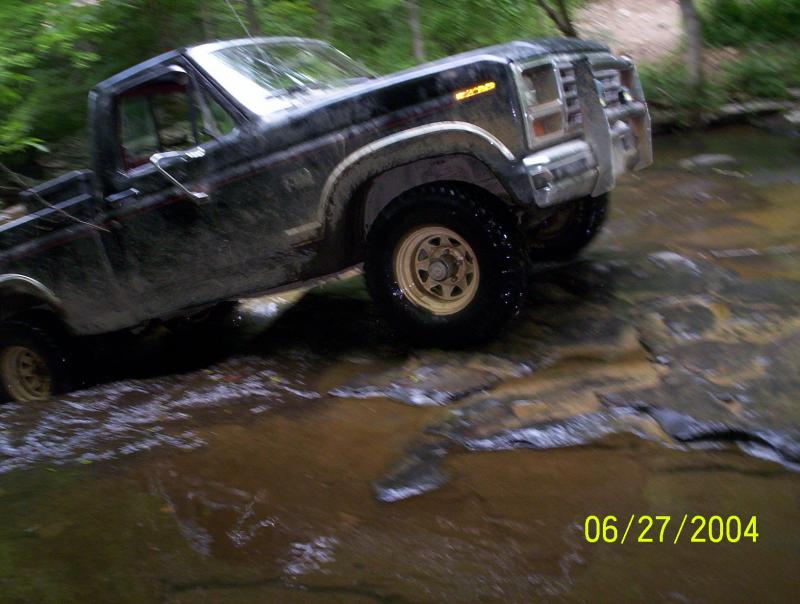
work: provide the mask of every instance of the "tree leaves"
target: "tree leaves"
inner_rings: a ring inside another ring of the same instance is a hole
[[[0,21],[8,26],[0,31],[0,157],[35,149],[43,153],[42,141],[55,141],[85,128],[87,92],[94,84],[138,62],[171,49],[213,39],[239,38],[245,35],[233,8],[245,24],[255,18],[263,34],[326,38],[336,46],[377,72],[386,73],[414,65],[412,40],[405,0],[181,0],[4,0],[0,5]],[[531,0],[418,0],[426,58],[431,59],[493,43],[554,33],[554,27]],[[248,14],[248,3],[255,12]]]

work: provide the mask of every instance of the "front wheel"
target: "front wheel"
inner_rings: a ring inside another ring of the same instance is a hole
[[[495,335],[505,322],[519,311],[524,291],[524,268],[514,222],[495,199],[480,190],[453,184],[445,183],[419,187],[404,194],[390,204],[371,228],[367,243],[365,269],[368,288],[374,300],[391,322],[405,335],[414,340],[441,347],[479,342]]]
[[[0,325],[0,400],[7,401],[28,402],[46,400],[69,390],[70,382],[65,348],[50,332],[41,327],[23,322],[10,321]]]

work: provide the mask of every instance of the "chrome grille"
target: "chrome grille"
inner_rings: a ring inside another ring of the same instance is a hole
[[[594,72],[594,77],[602,83],[604,94],[604,98],[607,107],[615,107],[620,105],[620,99],[619,95],[621,88],[621,80],[619,71],[614,69],[600,70]]]
[[[578,99],[574,69],[570,64],[559,66],[559,71],[565,108],[566,118],[566,130],[571,131],[581,128],[582,120],[582,114]]]
[[[559,64],[559,70],[566,115],[566,129],[570,132],[580,129],[582,122],[582,114],[578,98],[574,69],[570,63]],[[603,98],[606,104],[606,108],[612,108],[620,105],[621,76],[618,70],[610,69],[593,71],[593,75],[603,85]]]

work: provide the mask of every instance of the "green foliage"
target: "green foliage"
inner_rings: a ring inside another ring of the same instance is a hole
[[[722,73],[722,85],[729,98],[736,100],[745,100],[755,98],[769,98],[774,99],[791,98],[788,88],[800,85],[800,47],[788,45],[774,47],[758,46],[750,49],[739,59],[725,66]]]
[[[414,64],[406,1],[402,0],[255,0],[258,24],[248,23],[245,0],[5,0],[0,5],[0,21],[8,25],[0,31],[0,155],[23,161],[35,149],[44,149],[44,141],[55,141],[83,129],[86,116],[86,93],[94,84],[131,65],[171,49],[208,40],[244,37],[240,18],[248,29],[268,35],[306,36],[325,39],[381,74]],[[553,26],[531,0],[464,0],[458,3],[446,0],[420,0],[426,55],[431,59],[480,46],[516,38],[555,34]]]
[[[717,69],[707,69],[705,85],[699,93],[686,85],[688,79],[682,56],[658,64],[641,68],[643,85],[650,104],[656,114],[661,110],[671,112],[679,124],[688,125],[693,114],[712,113],[723,104],[738,101],[791,98],[788,88],[800,86],[800,45],[800,0],[706,0],[699,3],[704,42],[708,46],[733,46],[741,49],[738,58],[724,62]]]
[[[641,66],[640,73],[644,90],[653,113],[670,112],[678,125],[686,126],[691,124],[692,115],[713,113],[725,103],[738,102],[760,99],[792,99],[789,88],[800,87],[800,46],[793,44],[777,45],[756,45],[743,52],[738,58],[725,63],[717,70],[708,74],[702,91],[698,93],[686,85],[688,78],[683,61],[678,57],[658,64]]]
[[[652,113],[657,114],[664,111],[669,112],[673,115],[675,124],[682,126],[690,126],[697,114],[713,113],[724,101],[724,91],[713,82],[707,82],[701,91],[694,90],[685,83],[689,80],[685,64],[681,61],[670,60],[666,62],[652,65],[643,65],[639,70],[643,88]]]
[[[701,9],[704,41],[711,46],[731,46],[742,47],[758,42],[800,41],[800,0],[708,0]]]
[[[516,39],[522,39],[555,34],[552,24],[539,10],[533,2],[521,2],[513,0],[496,0],[489,2],[482,0],[464,0],[458,4],[457,10],[448,0],[441,0],[424,5],[428,10],[425,20],[426,32],[430,42],[428,46],[432,55],[440,57],[478,47]]]
[[[22,0],[5,0],[0,7],[0,22],[14,25],[0,30],[0,124],[0,155],[28,148],[41,146],[42,131],[38,122],[43,108],[50,111],[58,107],[63,93],[72,94],[71,84],[80,78],[80,74],[99,58],[92,48],[81,43],[85,38],[111,30],[109,26],[95,19],[95,11],[88,7],[79,6],[67,0],[55,0],[35,3]],[[70,78],[64,77],[67,71],[74,75]]]
[[[168,50],[204,41],[245,36],[240,18],[248,29],[268,35],[306,36],[326,39],[375,71],[385,73],[414,65],[406,0],[254,0],[257,23],[249,23],[245,0],[4,0],[0,5],[0,20],[7,25],[0,32],[0,156],[18,165],[56,141],[84,129],[86,114],[86,93],[94,84],[131,65]],[[641,69],[645,87],[654,110],[671,109],[686,117],[698,110],[707,112],[730,100],[757,97],[784,97],[788,86],[800,86],[800,61],[795,44],[800,38],[800,0],[707,0],[699,2],[706,44],[747,47],[740,59],[711,75],[709,83],[700,94],[688,89],[681,60]],[[426,56],[432,59],[507,40],[557,34],[555,27],[532,0],[418,0],[422,17],[422,31]],[[573,9],[582,1],[567,0]]]

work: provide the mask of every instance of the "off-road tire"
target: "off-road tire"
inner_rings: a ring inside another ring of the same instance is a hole
[[[72,384],[69,359],[71,355],[64,335],[40,325],[23,321],[7,321],[0,324],[0,403],[19,399],[13,395],[13,389],[8,387],[6,375],[2,360],[8,349],[12,347],[23,347],[32,351],[43,360],[49,375],[50,383],[50,394],[47,398],[70,391]]]
[[[371,227],[366,244],[365,272],[368,289],[374,301],[384,315],[402,335],[416,342],[439,347],[449,347],[478,343],[495,336],[507,321],[518,313],[524,296],[525,278],[524,250],[514,218],[497,199],[482,190],[459,183],[435,183],[410,190],[391,202]],[[444,227],[459,235],[474,250],[480,277],[471,299],[465,307],[452,314],[440,315],[414,303],[399,284],[395,268],[395,256],[402,242],[415,230],[428,226]]]
[[[578,254],[599,234],[606,217],[609,204],[609,196],[605,194],[597,197],[586,197],[568,202],[552,216],[526,233],[529,257],[534,262],[569,260]],[[552,226],[554,221],[564,223],[554,230]]]

